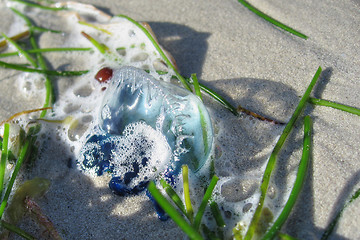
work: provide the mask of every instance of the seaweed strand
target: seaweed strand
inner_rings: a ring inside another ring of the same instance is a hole
[[[10,231],[15,233],[21,237],[27,240],[36,240],[36,238],[31,235],[23,230],[14,225],[2,220],[1,219],[1,223],[0,221],[2,227]]]
[[[176,68],[171,62],[166,55],[159,45],[151,34],[146,28],[136,21],[129,17],[125,15],[118,15],[116,16],[121,17],[126,19],[134,24],[144,32],[145,34],[153,44],[156,49],[166,63],[175,73],[177,77],[183,85],[187,90],[192,91],[188,83],[180,74]]]
[[[148,189],[151,194],[157,202],[164,210],[173,220],[188,236],[190,239],[195,240],[201,240],[203,239],[199,232],[186,221],[177,211],[168,200],[164,197],[162,195],[158,189],[157,189],[155,184],[152,180],[148,185]]]
[[[1,155],[0,170],[0,196],[2,196],[2,193],[5,186],[4,185],[5,172],[6,170],[6,165],[8,157],[8,147],[9,133],[10,125],[7,123],[5,123],[4,127],[4,131],[2,145]]]
[[[351,197],[345,204],[341,209],[330,223],[326,228],[321,238],[321,240],[327,240],[329,236],[330,236],[334,229],[338,221],[342,215],[345,209],[355,200],[360,196],[360,187]]]
[[[360,109],[333,102],[322,99],[319,99],[310,97],[309,100],[309,102],[315,105],[326,106],[341,110],[346,112],[354,114],[360,116]]]
[[[18,173],[23,162],[27,157],[30,151],[30,147],[31,147],[33,143],[32,144],[33,139],[28,139],[25,143],[23,147],[21,149],[18,160],[17,161],[13,172],[8,185],[4,196],[0,206],[0,219],[1,219],[8,202],[9,197],[12,190],[12,188]]]
[[[25,52],[30,53],[36,53],[53,52],[57,52],[74,51],[89,51],[93,49],[91,48],[74,48],[71,47],[67,48],[42,48],[36,49],[24,50]],[[20,52],[9,52],[7,53],[2,53],[0,54],[0,58],[3,58],[12,56],[16,56],[20,54]]]
[[[23,55],[31,64],[34,68],[37,68],[38,66],[35,60],[36,59],[34,59],[25,51],[13,40],[3,33],[4,34],[2,34],[5,39],[15,47],[18,51],[19,55]]]
[[[161,179],[160,182],[162,186],[166,192],[167,194],[178,208],[180,209],[183,214],[187,216],[187,213],[184,205],[181,199],[172,187],[163,179]]]
[[[37,8],[45,10],[56,11],[67,10],[67,8],[65,7],[52,7],[46,6],[31,2],[22,0],[11,0],[9,1],[18,2],[28,6]]]
[[[0,62],[0,67],[2,67],[16,70],[25,72],[29,72],[46,74],[50,76],[59,76],[66,77],[75,76],[79,76],[85,74],[89,72],[89,70],[73,71],[63,71],[49,70],[37,69],[25,67],[17,64],[8,63],[1,61]]]
[[[311,82],[300,101],[291,118],[285,127],[282,133],[271,154],[267,164],[265,170],[260,188],[261,193],[260,197],[259,202],[256,209],[248,229],[244,239],[249,240],[253,237],[260,218],[266,195],[270,180],[271,175],[276,163],[277,156],[281,149],[286,139],[293,127],[295,123],[305,106],[305,105],[309,98],[309,96],[319,77],[321,73],[321,67],[319,67],[313,78]]]
[[[205,209],[208,204],[208,202],[217,183],[217,181],[220,179],[215,175],[214,175],[205,193],[201,203],[199,207],[198,211],[195,217],[194,224],[195,229],[197,229],[198,230],[200,226],[201,220],[205,211]]]
[[[309,37],[305,35],[286,25],[278,21],[259,10],[246,1],[244,0],[238,0],[241,4],[260,17],[274,25],[292,34],[301,38],[306,39]]]
[[[310,117],[306,116],[304,119],[304,128],[303,147],[303,151],[301,160],[298,169],[297,176],[293,188],[287,201],[282,211],[270,229],[266,233],[262,239],[263,240],[269,240],[274,238],[274,237],[281,228],[284,223],[288,217],[298,197],[303,185],[307,171],[311,152],[311,146],[312,122]]]
[[[187,165],[183,165],[182,168],[183,186],[184,191],[184,195],[186,210],[187,216],[192,224],[193,221],[193,217],[194,213],[191,202],[190,193],[189,181],[188,174],[188,167]]]

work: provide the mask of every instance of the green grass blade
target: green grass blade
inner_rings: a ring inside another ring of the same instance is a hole
[[[2,61],[0,61],[0,67],[8,68],[25,72],[29,72],[46,74],[52,76],[59,76],[66,77],[75,76],[79,76],[85,74],[89,72],[88,70],[76,71],[63,71],[47,70],[37,69],[20,66],[16,64],[7,63]]]
[[[199,208],[197,213],[195,217],[194,224],[195,229],[199,229],[202,217],[205,211],[205,209],[207,205],[210,198],[219,178],[215,175],[214,175],[206,191]]]
[[[30,7],[38,8],[41,9],[45,10],[56,11],[67,10],[67,8],[63,7],[58,8],[56,7],[50,7],[42,5],[35,3],[22,0],[11,0],[9,1],[17,2],[21,3]]]
[[[238,0],[238,1],[251,11],[260,17],[274,25],[288,32],[301,38],[305,39],[309,38],[307,36],[284,24],[267,15],[256,8],[254,7],[246,1],[244,0]]]
[[[13,56],[17,56],[21,53],[19,52],[9,52],[7,53],[2,53],[0,54],[0,58],[4,58]]]
[[[278,236],[279,240],[297,240],[297,238],[295,238],[287,234],[282,233],[278,233]]]
[[[61,34],[64,32],[60,31],[47,28],[39,27],[37,26],[33,26],[32,29],[33,31],[42,32],[49,32],[54,33]]]
[[[0,198],[2,195],[2,193],[5,186],[4,185],[4,180],[6,168],[6,166],[8,155],[8,149],[9,131],[10,127],[9,123],[5,123],[4,125],[4,129],[2,145],[1,157],[0,166]]]
[[[21,237],[27,240],[36,240],[36,238],[31,235],[23,230],[14,225],[13,225],[2,220],[1,221],[1,226],[6,229],[14,233],[15,233]]]
[[[92,50],[92,48],[88,48],[74,47],[66,47],[62,48],[44,48],[34,49],[27,51],[30,53],[35,53],[52,52],[65,52],[70,51],[68,52],[75,51],[88,51]]]
[[[262,183],[260,187],[261,194],[260,197],[259,202],[256,209],[248,229],[244,239],[249,240],[253,237],[254,233],[259,221],[264,203],[264,202],[269,184],[270,178],[276,162],[277,156],[284,143],[286,139],[293,127],[295,123],[305,106],[305,105],[309,98],[309,96],[319,77],[321,73],[321,67],[319,67],[311,82],[300,101],[291,118],[285,127],[269,158],[262,180]]]
[[[191,223],[193,222],[193,218],[194,212],[192,206],[190,195],[190,191],[188,173],[188,167],[187,165],[183,165],[182,168],[183,186],[184,193],[184,197],[186,209],[186,214]]]
[[[148,185],[148,189],[151,194],[157,202],[163,209],[173,220],[188,236],[190,239],[197,240],[201,240],[203,239],[199,232],[194,229],[177,211],[172,205],[160,192],[156,187],[155,183],[151,181]]]
[[[13,68],[13,69],[23,71],[34,72],[43,73],[45,76],[45,86],[46,92],[45,101],[43,105],[43,107],[47,107],[51,106],[51,103],[55,100],[52,83],[48,75],[51,75],[56,74],[56,71],[50,71],[50,73],[47,69],[46,63],[41,53],[37,53],[36,55],[38,63],[41,69],[33,69],[31,70],[28,68],[18,66],[17,68]],[[30,43],[33,49],[39,49],[35,39],[34,37],[33,28],[34,26],[28,17],[23,14],[17,10],[12,8],[10,9],[25,21],[29,28],[30,34]],[[47,111],[48,110],[43,110],[40,115],[41,119],[42,118],[46,115]],[[0,62],[0,67],[2,63],[4,68],[6,65],[11,68],[14,67],[4,62]],[[24,1],[19,1],[22,2]]]
[[[93,44],[94,48],[95,46],[97,50],[98,49],[101,54],[104,54],[108,52],[109,50],[109,49],[106,45],[102,44],[97,41],[92,37],[86,33],[85,32],[81,32],[81,33],[85,38],[89,40],[91,44]]]
[[[338,221],[342,215],[342,214],[347,207],[355,200],[360,196],[360,187],[351,197],[345,204],[335,217],[326,228],[326,229],[321,238],[321,240],[326,240],[330,236],[334,229]]]
[[[227,101],[221,95],[217,93],[213,90],[200,83],[199,82],[200,89],[206,93],[210,96],[215,100],[217,101],[222,105],[236,116],[238,116],[239,115],[236,108],[233,106]]]
[[[183,214],[187,216],[187,213],[184,205],[181,199],[171,186],[163,179],[161,179],[160,182],[162,186],[166,192],[169,197],[171,198],[174,203],[183,213]]]
[[[217,101],[222,105],[236,116],[238,116],[239,115],[236,108],[233,106],[227,101],[219,94],[213,90],[200,83],[199,84],[200,89],[213,98],[213,99]],[[191,84],[195,84],[194,83],[192,79],[185,78],[186,81]]]
[[[31,140],[27,140],[24,145],[21,149],[18,160],[17,161],[13,172],[3,199],[0,206],[0,219],[1,219],[8,202],[8,199],[10,195],[12,188],[18,173],[23,162],[27,157],[30,151],[29,145],[30,147],[31,145]]]
[[[26,31],[22,32],[19,33],[11,37],[10,38],[14,41],[16,42],[17,41],[24,38],[28,37],[30,33],[27,29]],[[0,42],[0,50],[4,50],[2,49],[7,45],[7,41],[4,39],[3,38]]]
[[[19,54],[19,55],[23,55],[30,63],[33,67],[37,68],[38,66],[35,60],[36,59],[34,59],[25,51],[13,40],[3,33],[2,36],[11,44],[18,50]]]
[[[197,95],[202,101],[202,97],[199,84],[196,74],[191,74],[191,77],[193,84],[196,96]]]
[[[224,220],[222,216],[219,208],[217,203],[214,201],[213,200],[210,204],[210,209],[212,213],[213,217],[214,217],[218,227],[225,227],[226,225]]]
[[[206,122],[204,114],[201,108],[198,106],[199,113],[200,117],[200,122],[202,130],[202,136],[204,144],[204,154],[206,154],[207,153],[209,148],[208,135],[207,128],[208,130],[207,122]],[[196,163],[196,169],[198,169],[200,167],[198,161]]]
[[[206,239],[213,240],[221,240],[220,238],[216,236],[216,234],[212,231],[204,224],[200,225],[202,226],[202,231],[206,238]]]
[[[118,15],[116,16],[124,18],[126,19],[134,24],[144,32],[145,34],[153,44],[156,49],[165,62],[175,73],[177,77],[183,85],[187,90],[192,91],[188,83],[180,74],[174,65],[173,65],[164,52],[156,41],[146,28],[136,21],[125,15]]]
[[[52,83],[48,75],[50,75],[48,73],[44,73],[45,77],[45,87],[46,91],[45,96],[45,101],[43,105],[43,109],[44,108],[50,107],[52,103],[55,99],[54,89],[53,88]],[[37,56],[37,60],[39,63],[41,70],[46,71],[47,71],[47,66],[45,61],[41,53],[37,53],[36,56]],[[31,31],[30,41],[33,48],[34,49],[38,49],[38,46],[35,39],[33,35],[33,32]],[[45,117],[47,110],[43,110],[40,115],[40,119],[41,118]]]
[[[81,33],[96,49],[108,59],[112,61],[116,62],[119,64],[121,64],[123,60],[119,55],[111,51],[110,50],[105,44],[99,42],[91,36],[84,32],[81,32]]]
[[[88,23],[83,21],[78,21],[79,24],[90,27],[97,30],[107,34],[109,35],[113,34],[111,32],[107,31],[107,30],[97,26],[93,24]]]
[[[73,47],[65,47],[63,48],[44,48],[34,49],[27,51],[30,53],[35,53],[52,52],[65,52],[70,51],[68,52],[77,51],[89,51],[93,49],[91,48]]]
[[[330,107],[344,111],[350,113],[360,116],[360,109],[348,106],[333,102],[321,99],[314,98],[310,97],[309,100],[309,102],[315,105],[327,106]]]
[[[26,50],[27,53],[37,53],[54,52],[63,52],[70,51],[68,52],[75,51],[89,51],[93,49],[91,48],[42,48],[40,49],[36,49]],[[10,57],[11,56],[16,56],[20,54],[20,52],[7,52],[9,53],[4,53],[0,54],[0,58]]]
[[[287,219],[293,207],[302,188],[304,182],[308,167],[308,163],[310,158],[311,150],[311,146],[312,122],[310,117],[306,116],[304,120],[304,130],[303,147],[303,151],[301,160],[299,165],[296,179],[288,200],[285,205],[282,211],[272,226],[266,233],[262,239],[267,240],[273,239],[281,228],[283,224]]]
[[[33,25],[29,18],[27,17],[22,13],[16,9],[11,7],[10,9],[17,15],[23,19],[29,27],[30,28],[32,28]]]

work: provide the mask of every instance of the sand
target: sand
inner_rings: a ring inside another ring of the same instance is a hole
[[[307,35],[310,39],[304,40],[278,29],[260,18],[234,0],[218,1],[213,0],[203,1],[149,1],[95,0],[81,2],[93,4],[109,14],[125,14],[139,21],[147,21],[153,29],[161,44],[172,53],[176,60],[181,73],[186,76],[196,72],[201,82],[215,89],[234,105],[239,105],[280,121],[288,120],[319,66],[324,70],[311,96],[321,98],[360,108],[359,84],[360,68],[360,2],[355,0],[333,1],[250,1],[257,7],[269,15]],[[31,174],[49,178],[52,182],[50,190],[39,203],[52,220],[64,239],[180,239],[184,236],[172,221],[158,222],[150,202],[140,196],[123,198],[113,195],[107,187],[105,178],[94,180],[67,167],[65,161],[37,167]],[[346,200],[360,185],[360,163],[359,159],[360,117],[329,108],[308,106],[305,112],[313,118],[313,152],[306,182],[294,210],[282,231],[300,239],[319,239],[325,228]],[[281,132],[282,128],[244,116],[236,118],[212,100],[205,99],[219,132],[216,141],[223,153],[216,163],[216,170],[219,177],[235,176],[242,179],[259,179],[258,170],[265,162],[273,144],[273,135]],[[290,178],[295,171],[301,155],[302,125],[301,118],[279,158],[278,168],[273,181],[278,198],[291,184]],[[16,90],[11,77],[14,73],[1,69],[0,112],[1,120],[34,104],[19,102],[20,97],[8,92]],[[360,239],[360,233],[357,218],[360,212],[360,201],[356,200],[345,212],[330,239]],[[4,10],[4,0],[0,4],[4,22],[0,27],[0,31],[7,31],[9,13]],[[42,104],[36,98],[35,103]],[[25,221],[22,226],[28,226]]]

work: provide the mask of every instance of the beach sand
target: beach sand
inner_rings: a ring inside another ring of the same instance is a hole
[[[182,75],[187,76],[196,72],[200,82],[218,91],[233,105],[240,105],[255,112],[284,122],[288,121],[319,65],[324,70],[311,96],[360,108],[360,2],[356,0],[332,1],[299,0],[291,1],[270,0],[249,1],[256,7],[278,20],[309,36],[307,41],[280,30],[257,16],[235,0],[217,1],[168,1],[164,0],[152,1],[94,0],[80,2],[92,4],[111,15],[124,14],[138,21],[145,21],[149,23],[162,46],[173,54]],[[291,180],[301,156],[302,138],[302,118],[306,113],[313,118],[313,150],[306,183],[294,209],[282,231],[300,239],[319,239],[325,228],[346,201],[360,186],[360,163],[359,159],[360,127],[359,116],[354,115],[330,108],[309,105],[295,127],[279,157],[273,181],[277,198],[291,186]],[[108,179],[104,177],[92,179],[69,167],[65,158],[62,162],[38,163],[31,175],[49,178],[52,183],[50,190],[39,203],[65,239],[181,239],[185,236],[172,221],[162,222],[158,220],[151,203],[142,196],[120,197],[111,193],[107,186]],[[223,154],[216,162],[216,172],[219,177],[233,176],[260,180],[257,172],[267,159],[274,143],[273,134],[281,134],[281,127],[244,116],[236,117],[207,97],[205,100],[218,131],[216,142]],[[2,120],[19,111],[41,105],[41,98],[23,104],[20,96],[8,92],[16,92],[12,76],[16,72],[0,69],[0,115]],[[360,201],[356,200],[346,209],[330,239],[360,239],[360,223],[356,220],[360,212]],[[11,21],[4,9],[5,1],[1,0],[0,6],[5,19],[0,31],[7,31],[7,21]],[[21,226],[34,226],[33,222],[24,221]]]

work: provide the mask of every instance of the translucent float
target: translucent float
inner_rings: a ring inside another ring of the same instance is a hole
[[[123,67],[114,71],[101,103],[99,121],[95,126],[93,134],[89,136],[80,153],[78,161],[82,169],[91,169],[101,176],[105,172],[110,172],[112,176],[109,186],[115,193],[122,195],[133,193],[137,193],[145,188],[148,181],[153,180],[160,176],[174,183],[182,165],[187,164],[192,171],[196,172],[204,165],[211,152],[213,140],[213,133],[211,121],[206,108],[200,99],[189,91],[174,84],[158,80],[140,69],[133,67]]]

